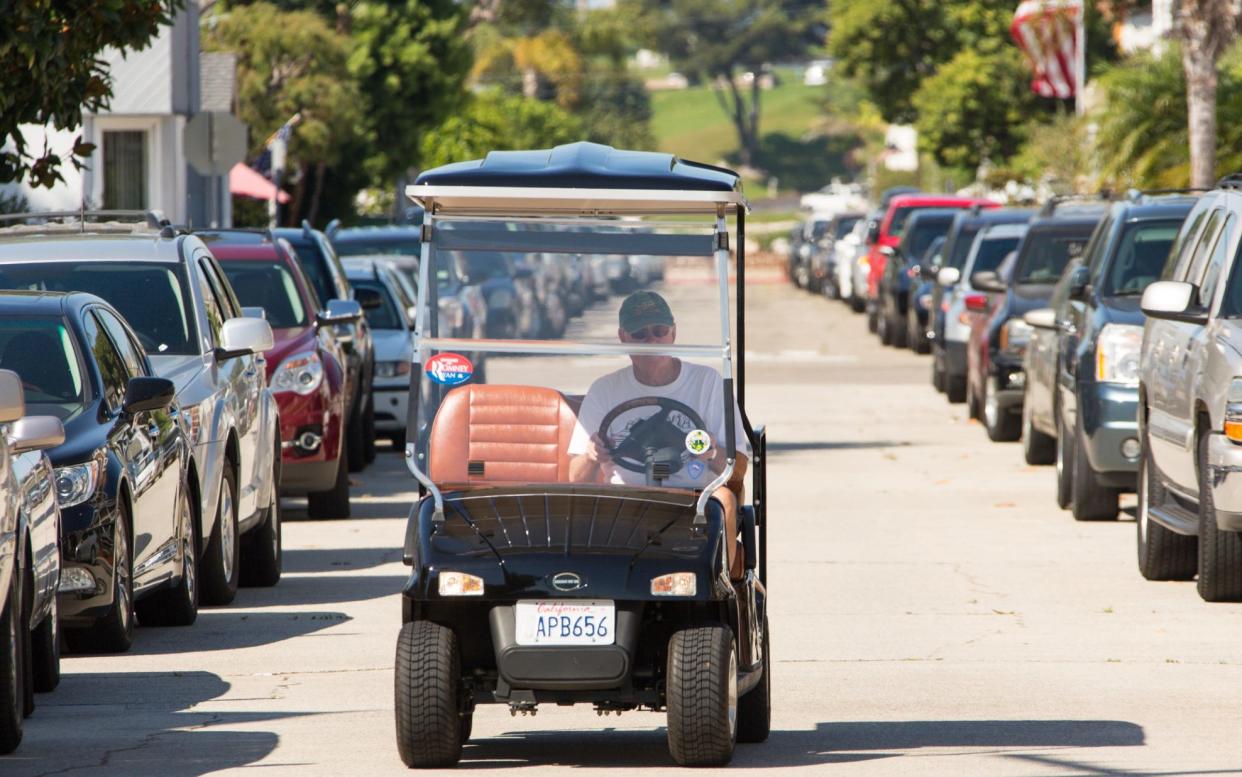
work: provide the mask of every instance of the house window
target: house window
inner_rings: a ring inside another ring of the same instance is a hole
[[[148,207],[147,178],[146,131],[104,131],[103,136],[103,178],[104,182],[103,205],[104,209],[120,209],[141,210]]]

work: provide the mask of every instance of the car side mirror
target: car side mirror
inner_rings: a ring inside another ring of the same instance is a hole
[[[949,287],[959,283],[961,276],[961,272],[958,268],[952,267],[946,267],[941,269],[935,274],[937,284],[943,287]]]
[[[8,436],[8,443],[12,452],[19,453],[53,448],[62,444],[66,438],[63,425],[58,417],[47,415],[27,416],[12,422]]]
[[[266,320],[258,318],[241,317],[227,320],[221,328],[220,345],[215,349],[216,360],[222,360],[267,351],[273,347],[273,335],[271,327]]]
[[[1071,272],[1073,273],[1069,281],[1069,287],[1068,294],[1070,299],[1077,301],[1083,301],[1088,295],[1089,268],[1082,266],[1078,266]]]
[[[140,376],[129,379],[122,407],[123,412],[129,415],[133,415],[142,412],[166,409],[173,401],[175,394],[175,386],[172,381],[164,378]]]
[[[898,254],[897,250],[893,247],[889,246],[883,246],[878,249],[880,253],[888,257],[894,256]]]
[[[24,392],[21,380],[17,373],[10,370],[0,370],[0,423],[7,423],[16,421],[22,417],[25,413]]]
[[[1151,283],[1144,291],[1141,300],[1141,310],[1150,318],[1192,323],[1203,323],[1207,321],[1208,315],[1207,310],[1193,303],[1198,289],[1194,284],[1172,281],[1159,281]]]
[[[317,318],[321,324],[346,324],[355,322],[363,316],[363,308],[359,301],[334,299],[328,301],[326,308],[318,314]]]
[[[871,221],[868,226],[866,241],[869,245],[874,244],[879,241],[880,235],[880,223],[877,221]]]
[[[1000,293],[1006,291],[1006,286],[1001,280],[995,271],[982,271],[971,276],[970,281],[971,286],[976,289],[981,291],[993,293]]]
[[[376,289],[370,288],[355,288],[354,293],[354,298],[360,305],[363,310],[372,310],[380,308],[383,303],[381,292]]]
[[[250,307],[241,307],[242,318],[253,318],[266,320],[266,312],[265,308],[257,306]]]
[[[1056,329],[1056,311],[1051,308],[1042,308],[1027,312],[1023,317],[1024,321],[1029,325],[1035,328],[1042,329]]]

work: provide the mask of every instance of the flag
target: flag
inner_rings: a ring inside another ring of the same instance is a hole
[[[1024,0],[1017,9],[1010,30],[1012,36],[1031,65],[1033,71],[1032,90],[1040,96],[1065,99],[1077,95],[1078,30],[1083,14],[1082,0]]]
[[[255,170],[269,179],[273,179],[276,169],[284,169],[284,153],[286,149],[294,127],[301,121],[300,112],[295,114],[271,135],[265,142],[263,150],[252,166]]]

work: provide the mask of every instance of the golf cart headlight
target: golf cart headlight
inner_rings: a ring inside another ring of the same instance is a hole
[[[58,501],[61,508],[67,508],[83,503],[94,494],[103,474],[103,462],[95,459],[84,463],[55,468],[54,473]]]
[[[271,389],[276,392],[292,392],[302,395],[307,395],[318,389],[322,382],[324,373],[322,363],[317,353],[310,352],[296,355],[285,360],[275,372],[271,381]]]
[[[685,597],[694,596],[697,590],[696,575],[691,572],[677,572],[656,577],[651,580],[650,591],[653,596],[678,596]]]
[[[1134,325],[1108,324],[1102,330],[1097,340],[1096,381],[1131,385],[1138,385],[1143,327]]]
[[[1020,318],[1014,318],[1006,322],[1001,329],[1000,338],[1000,350],[1019,355],[1024,353],[1029,342],[1032,331],[1032,327]]]
[[[448,571],[441,571],[438,577],[438,591],[440,596],[448,597],[453,596],[481,596],[484,591],[484,582],[482,578],[465,573]]]
[[[399,360],[397,361],[385,361],[377,362],[375,366],[375,377],[380,378],[391,378],[406,375],[410,372],[410,362],[405,360]]]
[[[1232,381],[1227,396],[1227,401],[1225,409],[1224,433],[1227,438],[1236,443],[1242,443],[1242,377],[1235,377]]]

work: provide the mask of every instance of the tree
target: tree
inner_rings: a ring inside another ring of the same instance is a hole
[[[78,137],[67,160],[45,148],[30,152],[21,129],[22,124],[51,125],[60,130],[75,130],[81,126],[83,111],[96,112],[106,109],[113,93],[107,62],[98,56],[107,47],[136,51],[146,47],[162,25],[170,24],[173,16],[184,4],[184,0],[22,0],[4,3],[0,31],[0,148],[0,184],[28,178],[33,187],[51,187],[62,180],[61,167],[67,162],[80,169],[95,147]]]
[[[621,9],[635,17],[637,36],[652,48],[666,53],[675,66],[689,77],[711,83],[721,107],[729,117],[738,136],[740,161],[749,167],[757,162],[760,144],[761,72],[766,64],[802,59],[812,48],[822,44],[826,30],[822,18],[823,0],[622,0]],[[741,82],[743,73],[752,73],[748,91]]]
[[[440,127],[422,136],[420,154],[424,166],[429,168],[448,163],[480,158],[490,151],[544,148],[581,140],[582,128],[577,118],[554,104],[507,94],[495,88],[475,95],[462,110],[448,117]]]
[[[252,155],[258,156],[268,138],[296,113],[302,115],[289,142],[288,163],[294,188],[293,199],[287,211],[289,224],[317,213],[325,169],[341,161],[343,150],[364,131],[362,98],[346,64],[351,48],[347,37],[333,30],[319,15],[309,11],[284,12],[267,2],[233,8],[212,18],[204,28],[203,49],[233,51],[238,57],[237,85],[240,118],[250,126]],[[307,199],[306,185],[313,180],[316,186]]]
[[[1177,15],[1177,32],[1181,42],[1182,64],[1185,77],[1189,134],[1190,186],[1206,188],[1212,186],[1215,178],[1216,154],[1217,61],[1236,36],[1239,12],[1237,0],[1180,0]]]

